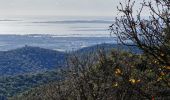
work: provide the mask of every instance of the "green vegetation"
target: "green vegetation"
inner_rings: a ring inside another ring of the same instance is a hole
[[[140,54],[136,55],[131,53],[113,50],[107,57],[103,52],[100,52],[94,56],[92,60],[89,54],[90,59],[83,59],[75,56],[70,58],[69,69],[63,72],[63,76],[65,76],[65,80],[54,82],[47,85],[41,86],[39,87],[20,94],[9,99],[12,100],[51,100],[55,99],[60,100],[70,100],[81,99],[85,100],[108,99],[114,99],[118,100],[121,98],[124,100],[139,100],[150,99],[153,97],[156,99],[167,100],[170,98],[169,93],[169,89],[163,79],[168,79],[170,76],[168,73],[163,72],[159,75],[153,70],[153,66],[159,66],[155,62],[149,61],[145,56]],[[95,61],[97,57],[97,62]]]
[[[28,73],[32,73],[46,71],[59,68],[64,65],[66,61],[67,53],[60,52],[52,50],[40,48],[39,47],[35,47],[25,46],[26,47],[15,49],[16,50],[5,51],[1,51],[0,54],[0,76],[11,75],[18,75]]]
[[[14,96],[14,95],[18,94],[35,87],[49,83],[61,79],[61,77],[57,71],[47,71],[49,72],[45,72],[33,74],[28,74],[22,75],[12,76],[0,77],[0,95],[2,95],[6,97]]]
[[[36,87],[58,81],[62,79],[63,80],[64,79],[57,70],[62,68],[62,69],[66,70],[68,65],[65,64],[67,63],[58,63],[61,61],[65,61],[66,56],[68,56],[68,54],[51,50],[36,47],[32,47],[26,46],[26,47],[13,50],[4,52],[1,52],[1,58],[5,57],[4,58],[4,60],[0,59],[1,61],[3,60],[4,62],[0,62],[1,67],[2,70],[0,72],[3,73],[7,70],[8,70],[4,75],[0,77],[0,95],[3,97],[9,97],[14,96],[21,93],[29,90]],[[98,50],[102,49],[106,52],[110,53],[112,49],[117,47],[119,45],[109,44],[100,44],[102,45],[98,45],[85,48],[81,49],[77,51],[71,52],[69,54],[70,57],[76,55],[77,55],[82,59],[89,59],[89,54],[91,57],[92,61],[93,61]],[[55,66],[53,65],[58,64],[61,66],[53,67],[49,67],[49,65],[51,66]],[[22,62],[25,66],[17,66]],[[127,50],[127,47],[121,47],[125,50]],[[137,52],[139,52],[137,48],[136,49],[132,49]],[[38,62],[41,62],[43,66],[40,66]],[[4,63],[5,67],[5,69],[1,64]],[[15,59],[19,59],[16,62],[15,61],[14,63]],[[12,70],[14,71],[10,71],[9,68]],[[8,61],[13,61],[9,63]],[[46,68],[43,70],[44,66]],[[54,61],[52,60],[50,59],[54,59]],[[91,56],[94,55],[94,57]],[[24,59],[23,57],[24,54]]]
[[[97,47],[86,48],[76,52],[70,53],[67,59],[67,64],[64,68],[60,70],[60,77],[55,77],[59,75],[50,73],[44,74],[29,75],[25,77],[21,76],[4,78],[4,77],[1,78],[2,82],[1,83],[8,83],[4,86],[3,84],[0,84],[5,87],[0,91],[6,91],[10,90],[10,94],[14,93],[15,87],[20,86],[25,88],[18,88],[20,89],[15,96],[5,93],[9,96],[9,100],[169,100],[170,98],[170,44],[169,40],[170,32],[170,0],[153,0],[153,2],[143,2],[142,7],[135,18],[134,14],[133,7],[135,3],[129,0],[125,6],[121,2],[118,10],[124,15],[116,19],[115,23],[111,27],[110,25],[111,32],[117,36],[120,42],[128,47],[128,46],[132,46],[140,49],[142,52],[135,53],[132,51],[128,51],[118,48],[114,49],[110,48],[104,48],[94,49]],[[150,9],[151,13],[148,19],[141,18],[141,13],[144,8]],[[153,5],[157,6],[156,10]],[[23,83],[24,85],[19,84]],[[52,81],[49,83],[47,82]],[[34,85],[32,84],[37,83]]]

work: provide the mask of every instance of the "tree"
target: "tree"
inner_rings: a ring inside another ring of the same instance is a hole
[[[142,85],[147,87],[151,89],[142,89],[143,92],[147,94],[148,97],[148,92],[151,98],[152,95],[156,96],[160,95],[159,96],[163,97],[166,96],[162,94],[166,94],[170,93],[170,40],[170,1],[168,0],[153,0],[148,2],[144,1],[141,5],[141,9],[140,7],[138,12],[137,10],[137,15],[134,15],[134,9],[135,1],[129,0],[128,1],[128,3],[124,6],[121,2],[119,8],[118,6],[118,11],[123,14],[121,17],[117,17],[115,21],[110,27],[112,34],[115,34],[118,38],[119,42],[120,42],[125,45],[131,46],[135,46],[143,50],[143,52],[142,56],[145,56],[141,63],[137,65],[135,65],[136,68],[143,67],[147,70],[139,72],[138,71],[139,74],[146,73],[142,75],[144,80],[141,81],[145,81]],[[141,16],[144,9],[145,8],[146,8],[150,11],[150,15],[146,18]],[[127,77],[130,73],[126,74],[123,78]],[[149,74],[153,75],[151,76],[153,77],[148,77]],[[130,81],[135,82],[135,79]],[[139,68],[142,69],[144,68]]]
[[[137,15],[135,17],[134,14],[134,9],[133,9],[135,2],[131,2],[131,0],[129,0],[126,6],[124,7],[122,3],[120,3],[120,7],[118,7],[119,12],[123,13],[123,16],[119,17],[121,18],[116,18],[116,22],[110,26],[111,31],[115,34],[116,34],[119,39],[120,42],[126,45],[135,46],[139,47],[141,49],[146,53],[152,56],[162,64],[168,65],[169,67],[170,63],[170,1],[168,0],[152,0],[152,2],[146,2],[144,1],[141,8],[139,10]],[[141,14],[144,8],[148,8],[150,11],[150,16],[146,19],[141,16]],[[133,44],[129,44],[128,40],[130,40],[134,43]]]

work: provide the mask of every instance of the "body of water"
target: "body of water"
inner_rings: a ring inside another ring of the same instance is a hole
[[[77,17],[69,16],[65,17],[61,16],[46,16],[42,17],[16,17],[0,18],[0,51],[4,51],[13,49],[25,46],[25,45],[42,47],[45,48],[57,50],[61,51],[65,51],[76,50],[85,47],[98,44],[105,43],[113,43],[114,39],[110,35],[109,27],[113,22],[114,17],[101,17],[97,16],[89,17]]]
[[[84,36],[109,36],[109,27],[113,22],[113,17],[98,17],[100,16],[94,17],[83,17],[63,16],[44,16],[42,17],[10,17],[6,18],[4,17],[0,18],[0,34],[18,34],[22,35],[29,34],[49,34],[61,36]]]

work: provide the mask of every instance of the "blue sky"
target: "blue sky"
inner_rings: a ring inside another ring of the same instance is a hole
[[[116,8],[120,1],[124,1],[123,2],[126,0],[0,0],[0,16],[12,16],[23,15],[30,16],[35,15],[33,16],[44,15],[57,15],[64,16],[62,15],[75,16],[116,16],[118,12],[117,13],[117,8]]]

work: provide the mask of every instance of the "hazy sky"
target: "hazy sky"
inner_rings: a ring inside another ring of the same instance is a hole
[[[72,16],[76,15],[85,16],[85,15],[90,16],[88,15],[97,16],[112,16],[117,14],[117,8],[116,8],[120,1],[125,1],[123,0],[0,0],[0,16],[9,16],[24,15],[28,15],[32,16],[33,15],[37,16],[40,15],[72,15]]]

